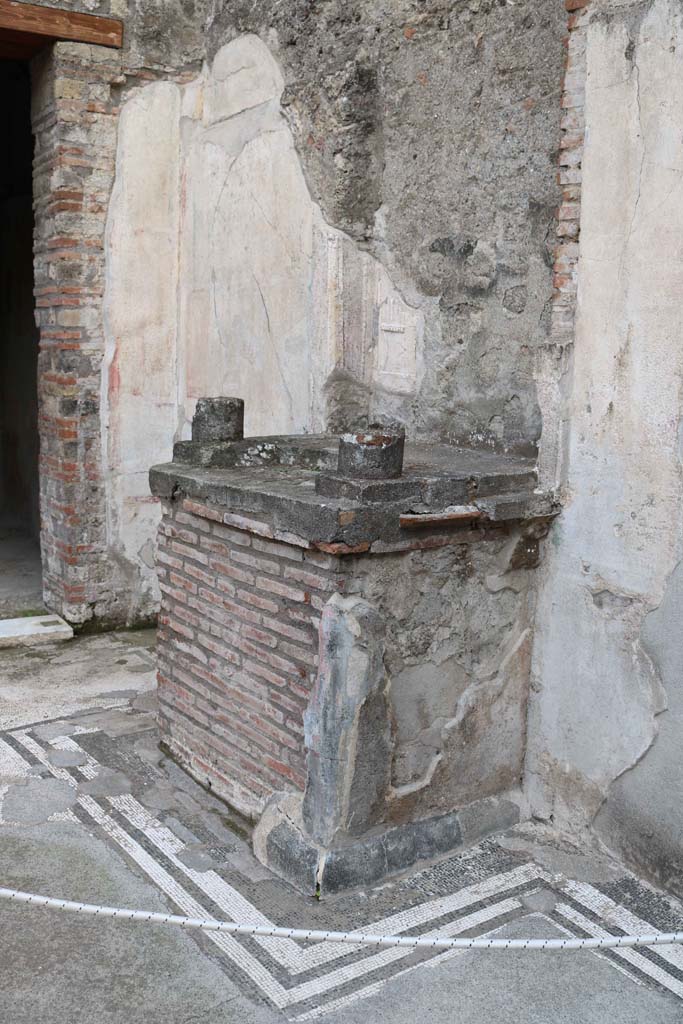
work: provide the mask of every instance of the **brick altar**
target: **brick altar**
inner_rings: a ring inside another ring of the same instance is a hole
[[[555,511],[550,499],[535,492],[535,472],[528,460],[425,443],[405,443],[400,432],[243,439],[237,399],[200,400],[191,441],[176,443],[173,462],[151,469],[151,486],[165,510],[159,532],[158,568],[162,599],[159,635],[160,722],[165,745],[192,774],[258,823],[254,848],[263,861],[306,891],[339,889],[380,878],[518,820],[516,793],[521,774],[525,739],[531,592],[527,581],[538,560],[538,543]]]

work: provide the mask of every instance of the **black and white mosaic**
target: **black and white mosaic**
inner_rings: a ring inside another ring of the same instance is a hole
[[[93,713],[0,733],[0,779],[19,779],[31,776],[60,780],[75,790],[71,807],[55,812],[49,820],[78,820],[96,833],[159,889],[174,912],[196,917],[217,917],[245,923],[411,935],[489,935],[513,920],[527,917],[530,935],[539,912],[567,936],[598,936],[683,929],[681,907],[628,874],[600,883],[575,880],[553,872],[530,856],[493,839],[390,884],[321,901],[305,899],[259,865],[250,852],[248,826],[198,786],[158,750],[152,715],[132,709]],[[245,992],[283,1012],[291,1020],[311,1020],[379,992],[390,979],[469,952],[419,950],[300,943],[286,939],[207,933],[196,939],[232,978],[238,977]],[[596,952],[637,983],[655,986],[683,999],[683,947],[670,946]],[[87,900],[87,893],[62,892],[49,895]]]

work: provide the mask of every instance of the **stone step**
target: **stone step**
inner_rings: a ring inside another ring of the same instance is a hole
[[[52,642],[71,639],[74,635],[71,626],[58,615],[46,613],[45,615],[17,617],[19,618],[0,619],[0,649],[21,646],[32,646]]]

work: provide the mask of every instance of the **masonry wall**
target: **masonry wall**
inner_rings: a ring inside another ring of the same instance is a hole
[[[522,775],[528,690],[533,574],[539,547],[533,535],[502,529],[487,539],[441,539],[442,547],[424,546],[416,539],[403,550],[378,556],[336,556],[274,539],[267,525],[187,500],[166,504],[160,529],[158,558],[162,596],[158,653],[162,735],[176,756],[199,778],[247,814],[258,816],[272,793],[305,788],[306,774],[303,720],[317,672],[319,615],[332,593],[358,594],[378,611],[382,625],[393,740],[390,797],[378,811],[380,820],[392,824],[439,815],[487,796],[518,790]]]
[[[235,390],[247,399],[249,433],[336,428],[385,415],[400,416],[413,434],[533,451],[541,429],[533,367],[550,327],[554,225],[559,194],[555,180],[565,14],[559,0],[503,7],[486,0],[474,6],[437,2],[418,12],[407,0],[387,8],[370,0],[310,10],[304,5],[199,3],[104,0],[86,9],[124,19],[123,52],[61,44],[35,64],[35,115],[43,168],[53,145],[83,150],[60,153],[61,168],[37,171],[37,267],[41,304],[44,483],[42,496],[47,602],[73,621],[137,622],[153,614],[159,601],[152,566],[158,510],[144,487],[147,467],[169,456],[173,440],[186,436],[196,397]],[[48,211],[47,200],[72,206]]]
[[[534,451],[541,427],[533,373],[538,351],[549,337],[555,219],[559,192],[555,181],[564,20],[561,4],[549,1],[504,13],[487,3],[476,13],[445,5],[421,14],[397,6],[388,21],[370,1],[312,15],[295,9],[288,16],[300,30],[293,35],[270,3],[211,10],[206,19],[207,63],[186,85],[177,75],[126,91],[121,113],[114,185],[107,218],[104,309],[106,337],[102,389],[109,544],[143,592],[143,607],[153,608],[156,594],[149,545],[159,513],[148,501],[146,470],[169,456],[173,439],[186,438],[197,397],[232,392],[246,399],[248,434],[337,429],[385,416],[402,418],[414,436],[444,437],[462,442]],[[539,32],[549,45],[538,48]]]
[[[186,123],[189,149],[205,147],[189,174],[219,175],[233,137],[264,153],[229,180],[224,214],[210,206],[201,224],[220,248],[228,228],[222,221],[245,205],[247,222],[234,225],[262,288],[263,282],[249,252],[250,233],[275,246],[292,242],[286,256],[300,264],[288,278],[294,306],[310,254],[288,224],[286,214],[269,203],[269,170],[288,191],[304,234],[313,203],[336,242],[313,253],[313,261],[331,283],[322,287],[318,313],[328,324],[326,333],[357,336],[344,357],[308,369],[323,394],[318,409],[333,420],[389,408],[401,412],[414,430],[433,436],[534,449],[541,425],[533,375],[536,353],[549,331],[552,260],[559,193],[556,174],[566,13],[560,0],[501,5],[493,0],[464,4],[440,0],[417,6],[410,0],[385,5],[372,0],[282,7],[277,1],[195,3],[191,10],[177,0],[152,8],[143,0],[130,0],[125,18],[128,62],[179,68],[204,57],[215,86],[194,89],[180,117],[202,122],[200,131]],[[269,360],[269,345],[249,337],[248,325],[265,336],[264,313],[250,273],[235,281],[229,257],[217,270],[218,312],[209,305],[198,330],[214,331],[213,314],[219,318],[222,336],[215,341],[227,361],[235,328]],[[274,99],[290,132],[291,150],[271,138],[254,141],[265,101]],[[366,274],[366,255],[378,260],[396,292],[381,319],[388,329],[371,325],[385,298]],[[265,375],[264,386],[276,390],[276,417],[285,397],[286,361]],[[243,64],[232,62],[225,48],[256,37],[272,60],[254,49]],[[240,299],[233,319],[220,306],[226,276]],[[391,364],[395,348],[402,348],[401,367]],[[297,182],[291,155],[295,155],[304,182]],[[282,331],[274,330],[275,346],[282,345]],[[302,416],[296,392],[293,416]],[[250,83],[258,67],[259,88]],[[375,348],[381,363],[371,365]]]
[[[278,542],[224,524],[222,513],[187,500],[167,507],[159,531],[158,563],[162,596],[159,635],[159,688],[162,730],[166,741],[190,770],[246,814],[258,815],[272,792],[292,788],[303,790],[305,779],[303,716],[317,668],[319,613],[329,594],[345,586],[338,559]]]
[[[535,574],[539,547],[532,527],[527,534],[514,527],[480,535],[452,536],[441,548],[405,540],[403,551],[366,558],[354,557],[344,561],[357,593],[379,613],[386,629],[384,661],[388,677],[393,749],[390,794],[383,812],[385,820],[395,823],[431,817],[461,807],[488,796],[514,792],[520,788],[524,762]]]
[[[606,843],[656,881],[683,893],[683,828],[680,751],[682,713],[680,632],[683,483],[681,464],[681,404],[683,380],[680,333],[682,195],[683,23],[680,4],[664,0],[642,3],[591,2],[581,16],[586,45],[585,113],[575,341],[556,404],[544,410],[544,420],[554,424],[560,437],[555,467],[565,506],[548,545],[535,627],[527,780],[533,813],[577,831],[592,824]]]
[[[681,48],[680,7],[671,0],[550,0],[503,5],[489,1],[380,4],[370,0],[325,5],[231,2],[147,4],[146,0],[101,0],[86,7],[125,18],[124,54],[61,44],[34,64],[36,287],[41,340],[40,371],[43,544],[47,600],[73,620],[134,621],[154,612],[153,538],[160,513],[143,484],[148,465],[170,455],[172,440],[186,435],[196,396],[215,390],[241,390],[253,418],[248,430],[308,429],[386,413],[400,414],[415,433],[533,451],[542,429],[541,481],[560,489],[567,508],[548,548],[535,631],[526,781],[533,813],[575,827],[594,823],[605,840],[661,881],[681,887],[683,837],[677,772],[681,526],[679,297]],[[163,148],[141,160],[149,136]],[[500,637],[500,623],[484,618],[482,625]]]
[[[146,621],[155,616],[159,592],[150,578],[153,561],[153,527],[136,553],[147,573],[146,578],[126,556],[112,523],[112,509],[108,502],[107,483],[118,470],[107,460],[107,416],[101,400],[103,358],[105,354],[106,312],[103,307],[107,261],[106,218],[114,177],[120,101],[127,85],[169,72],[142,68],[127,54],[103,47],[58,43],[44,51],[31,62],[31,117],[35,140],[33,182],[34,230],[34,302],[40,341],[38,372],[41,541],[45,603],[74,623],[97,623],[98,627]],[[123,498],[133,522],[154,502],[147,493],[136,503],[137,496]]]
[[[103,335],[101,303],[104,266],[103,230],[114,165],[116,104],[111,93],[111,82],[121,71],[117,53],[101,48],[59,44],[35,59],[32,65],[32,116],[34,137],[34,279],[36,318],[40,334],[39,386],[41,540],[45,602],[77,623],[97,614],[117,620],[121,581],[116,567],[110,564],[106,533],[99,396]]]

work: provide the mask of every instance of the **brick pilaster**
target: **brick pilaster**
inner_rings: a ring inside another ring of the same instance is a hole
[[[45,594],[48,605],[76,623],[90,618],[112,584],[112,572],[106,568],[105,512],[101,482],[100,373],[104,344],[101,308],[104,283],[104,236],[107,205],[113,181],[118,107],[110,88],[120,75],[120,55],[114,50],[73,44],[58,44],[33,62],[34,202],[34,265],[36,318],[40,333],[39,368],[38,372],[41,500],[41,537]]]
[[[586,40],[589,14],[589,0],[565,0],[568,13],[568,33],[565,41],[566,55],[561,94],[561,113],[558,170],[558,181],[561,191],[561,201],[557,214],[557,235],[553,267],[553,289],[550,328],[546,344],[539,349],[536,370],[536,384],[543,416],[543,429],[539,450],[539,479],[542,487],[561,489],[564,476],[564,461],[568,429],[566,384],[573,350],[575,313],[577,301],[582,169],[585,123]]]
[[[577,291],[577,272],[579,245],[581,188],[581,168],[583,152],[585,123],[586,29],[589,0],[566,0],[566,7],[569,13],[565,68],[562,87],[561,134],[558,179],[563,194],[558,213],[558,242],[555,252],[553,286],[554,284],[551,336],[551,342],[558,347],[572,344]]]

